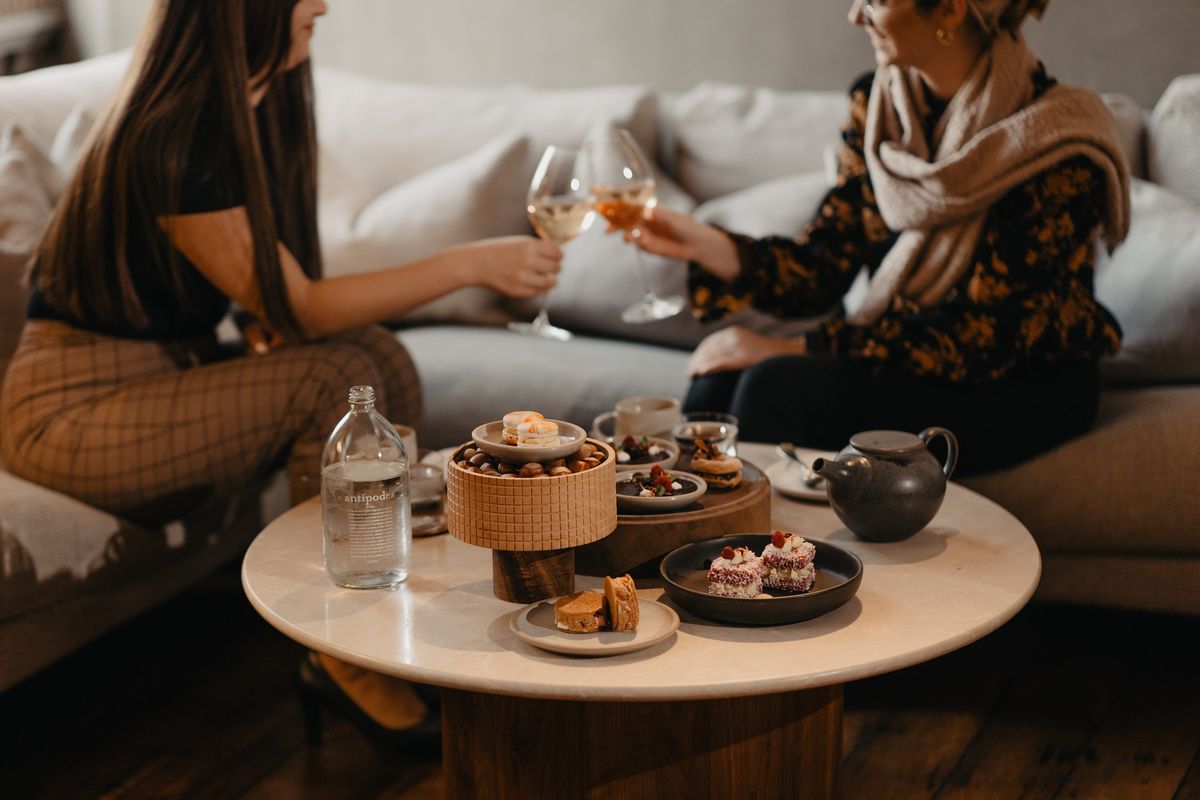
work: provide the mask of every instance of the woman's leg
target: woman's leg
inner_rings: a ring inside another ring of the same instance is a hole
[[[1095,420],[1099,390],[1098,374],[1094,365],[1051,365],[1028,369],[1021,374],[983,386],[952,384],[896,374],[875,375],[870,368],[850,361],[810,357],[784,357],[767,360],[741,374],[731,410],[739,418],[742,438],[752,441],[791,441],[799,445],[838,451],[858,431],[883,428],[916,432],[935,424],[954,431],[960,445],[959,474],[968,474],[1011,466],[1087,431]]]
[[[399,398],[397,405],[420,405],[410,400],[417,384],[415,372],[398,342],[390,354],[379,336],[360,333],[282,349],[263,357],[245,357],[193,368],[178,368],[155,343],[111,339],[60,326],[42,329],[39,347],[19,349],[5,389],[5,437],[5,459],[16,474],[115,513],[135,514],[182,499],[235,491],[268,473],[289,453],[289,471],[306,478],[313,494],[319,489],[319,459],[325,438],[346,409],[346,390],[355,383],[370,383]],[[402,386],[408,373],[414,389]]]
[[[683,413],[698,411],[729,413],[732,404],[735,391],[742,373],[738,371],[725,371],[695,378],[689,386],[682,408]]]

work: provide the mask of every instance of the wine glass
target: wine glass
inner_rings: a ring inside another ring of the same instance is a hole
[[[527,209],[532,225],[539,236],[562,247],[589,227],[594,217],[593,200],[587,188],[583,154],[578,150],[552,145],[546,148],[535,171],[527,197]],[[530,322],[510,322],[507,328],[517,332],[565,341],[573,337],[570,332],[549,322],[547,309],[548,291],[542,297],[537,316]]]
[[[629,232],[635,239],[641,235],[640,224],[646,210],[656,205],[656,187],[652,168],[631,134],[626,129],[615,129],[600,137],[589,140],[588,147],[591,188],[595,201],[595,209],[615,227]],[[677,295],[659,298],[651,286],[641,248],[635,245],[637,267],[643,290],[643,299],[622,311],[621,318],[626,323],[640,324],[669,318],[679,313],[685,305],[684,298]]]

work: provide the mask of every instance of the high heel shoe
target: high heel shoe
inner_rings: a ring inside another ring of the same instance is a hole
[[[294,680],[303,719],[307,743],[311,746],[320,746],[323,738],[323,713],[328,710],[348,721],[381,753],[410,755],[414,757],[437,759],[441,753],[440,709],[425,700],[426,696],[436,698],[437,690],[430,687],[422,687],[418,694],[429,709],[424,718],[416,726],[400,729],[392,729],[380,724],[363,711],[341,688],[321,665],[315,653],[310,653],[300,661]]]

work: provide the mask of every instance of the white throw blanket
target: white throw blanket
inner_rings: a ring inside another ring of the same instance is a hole
[[[934,134],[937,147],[933,153],[922,123],[927,108],[923,83],[915,71],[886,66],[876,73],[868,106],[865,137],[866,164],[882,217],[890,229],[902,232],[873,277],[862,305],[848,320],[865,326],[877,320],[898,294],[926,308],[937,303],[968,270],[989,208],[1006,193],[1066,159],[1082,155],[1097,163],[1106,177],[1105,239],[1110,251],[1126,236],[1129,223],[1129,176],[1113,118],[1098,95],[1077,88],[1055,85],[1035,99],[1032,79],[1038,62],[1019,35],[999,34],[947,106]]]

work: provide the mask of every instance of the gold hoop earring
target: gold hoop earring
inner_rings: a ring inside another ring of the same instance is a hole
[[[948,47],[952,45],[955,38],[953,33],[939,26],[935,34],[938,41],[943,47]]]

